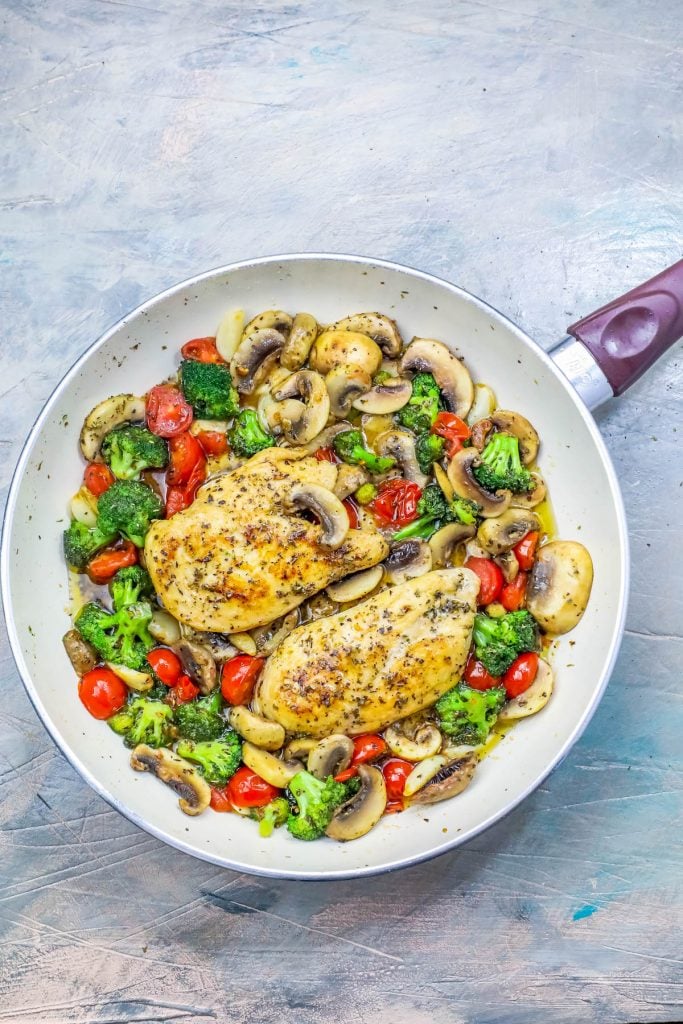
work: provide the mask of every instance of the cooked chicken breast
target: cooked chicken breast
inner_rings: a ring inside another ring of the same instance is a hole
[[[267,661],[256,696],[260,713],[284,726],[286,730],[318,737],[340,732],[352,735],[377,730],[432,704],[458,680],[468,656],[480,581],[472,571],[459,567],[432,572],[383,591],[347,610],[296,628]]]
[[[200,491],[191,507],[168,520],[154,521],[145,541],[145,558],[154,586],[166,609],[180,621],[198,630],[234,633],[265,624],[297,607],[307,598],[347,575],[381,562],[388,552],[388,544],[373,526],[349,531],[340,547],[333,549],[322,544],[323,527],[288,509],[287,500],[296,484],[318,485],[331,492],[336,482],[337,466],[317,459],[300,450],[274,448],[258,453],[239,469],[210,481]]]

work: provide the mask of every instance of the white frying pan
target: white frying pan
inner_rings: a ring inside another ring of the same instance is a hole
[[[13,653],[28,694],[53,739],[87,782],[112,805],[150,833],[181,850],[229,868],[279,877],[334,879],[376,873],[419,862],[461,844],[503,816],[534,790],[570,750],[596,709],[615,659],[624,624],[628,577],[628,555],[625,516],[615,472],[589,410],[627,387],[683,333],[683,262],[577,324],[549,356],[503,315],[461,289],[413,269],[360,257],[306,254],[266,258],[214,270],[178,285],[145,303],[109,330],[72,367],[52,395],[26,442],[9,492],[2,546],[2,594]],[[67,576],[61,549],[67,502],[83,472],[76,439],[84,415],[104,396],[120,392],[141,392],[170,373],[179,345],[191,337],[212,334],[227,307],[240,305],[253,314],[265,308],[306,309],[324,323],[361,310],[380,310],[397,319],[404,337],[419,335],[440,338],[465,357],[474,378],[491,384],[502,406],[520,410],[534,423],[541,436],[540,466],[548,483],[561,539],[580,539],[592,553],[596,577],[589,606],[579,627],[559,644],[555,656],[556,690],[544,712],[520,723],[482,764],[472,785],[454,800],[388,817],[363,839],[347,844],[297,842],[282,830],[263,840],[253,824],[234,815],[207,813],[192,819],[179,812],[176,797],[153,777],[132,772],[122,740],[88,714],[78,701],[74,673],[60,639],[69,626]]]

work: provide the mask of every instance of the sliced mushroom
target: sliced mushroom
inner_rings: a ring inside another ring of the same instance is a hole
[[[326,592],[333,601],[343,604],[358,600],[370,594],[380,583],[385,572],[381,565],[377,565],[349,576],[337,583],[328,586]]]
[[[448,478],[456,494],[477,502],[481,507],[481,515],[486,518],[499,516],[510,506],[512,498],[511,492],[507,490],[491,492],[482,487],[473,474],[473,469],[479,457],[478,451],[471,447],[458,451],[450,461],[448,468]]]
[[[471,782],[478,764],[478,758],[474,755],[469,755],[446,764],[435,774],[422,789],[413,796],[411,803],[422,804],[432,804],[455,796],[462,792]]]
[[[333,734],[320,741],[309,753],[307,765],[309,772],[322,781],[330,776],[334,776],[349,767],[354,751],[353,741],[348,737],[342,734]]]
[[[415,337],[407,348],[400,364],[400,372],[428,372],[432,373],[450,411],[463,418],[467,415],[471,407],[474,395],[474,386],[468,371],[462,362],[441,342],[434,339]]]
[[[155,609],[148,627],[150,633],[154,639],[167,646],[171,646],[178,642],[181,635],[180,626],[176,619],[163,609]]]
[[[84,421],[79,440],[81,451],[87,461],[102,461],[100,454],[101,443],[107,433],[116,427],[128,422],[145,421],[145,399],[131,394],[120,394],[105,399],[93,408]]]
[[[280,361],[283,366],[291,370],[297,370],[303,366],[317,337],[318,327],[316,319],[310,314],[302,312],[296,314],[292,323],[291,330],[280,355]]]
[[[377,384],[352,402],[354,408],[364,413],[375,415],[386,415],[396,412],[406,405],[412,394],[412,384],[405,378],[393,378],[380,384]]]
[[[126,666],[107,661],[105,663],[109,669],[131,689],[137,692],[146,692],[152,688],[153,684],[152,674],[132,669]]]
[[[237,654],[237,649],[232,645],[224,634],[220,633],[200,631],[194,630],[187,626],[183,625],[182,630],[183,636],[199,644],[209,652],[218,666]]]
[[[318,594],[304,602],[300,609],[302,622],[310,622],[336,613],[339,609],[339,605],[335,602],[331,600],[327,594],[323,592]]]
[[[132,750],[130,764],[135,771],[150,772],[171,788],[179,797],[179,807],[186,814],[193,816],[198,815],[209,806],[211,795],[211,788],[191,764],[167,748],[156,749],[141,743]]]
[[[375,767],[362,764],[357,767],[361,783],[360,790],[336,811],[326,830],[328,836],[339,841],[349,841],[359,838],[369,832],[379,820],[384,812],[387,800],[385,782],[381,771]]]
[[[474,524],[451,523],[436,531],[428,541],[432,556],[432,567],[437,568],[447,565],[451,556],[458,545],[475,534],[475,528]]]
[[[468,425],[473,426],[479,421],[489,416],[494,410],[496,406],[496,397],[490,386],[480,383],[474,384],[474,396],[472,405],[467,418]]]
[[[81,635],[75,628],[68,631],[63,638],[63,644],[72,666],[79,677],[94,668],[99,660],[95,649]]]
[[[88,527],[94,527],[97,522],[98,508],[96,496],[86,487],[82,486],[71,499],[69,508],[70,510],[71,518]]]
[[[242,338],[244,340],[256,331],[272,329],[284,335],[288,334],[293,324],[292,317],[284,311],[271,309],[260,313],[249,321],[244,328]]]
[[[433,463],[433,470],[435,478],[444,495],[449,503],[453,501],[455,496],[455,492],[446,472],[438,462]]]
[[[387,558],[384,563],[387,581],[392,585],[396,585],[410,579],[419,577],[430,571],[432,567],[432,554],[428,543],[423,540],[409,539],[393,545]]]
[[[499,555],[510,550],[529,532],[539,530],[540,523],[537,515],[532,510],[516,507],[512,507],[507,509],[495,518],[486,519],[479,527],[477,534],[478,541],[489,554]]]
[[[327,373],[325,381],[330,401],[330,412],[337,418],[345,417],[358,397],[364,394],[370,389],[372,382],[371,376],[362,368],[352,365],[340,364]]]
[[[229,642],[238,650],[253,657],[257,654],[256,642],[250,633],[235,633],[229,635]]]
[[[216,348],[219,354],[226,362],[230,362],[241,342],[244,325],[244,309],[230,309],[222,319],[218,327],[216,335]]]
[[[235,387],[242,394],[251,394],[255,387],[257,374],[270,357],[280,352],[286,339],[279,331],[272,329],[254,330],[246,335],[241,342],[230,362],[230,369]]]
[[[506,583],[511,583],[516,579],[519,573],[519,563],[516,556],[512,550],[507,550],[495,556],[494,561],[502,571],[503,577]],[[487,522],[497,522],[500,520],[490,520]]]
[[[554,541],[541,547],[538,551],[527,587],[527,608],[546,632],[556,635],[567,633],[578,624],[588,603],[593,580],[593,566],[590,554],[581,543],[573,541]]]
[[[312,738],[306,737],[296,737],[289,742],[285,748],[283,753],[286,760],[297,760],[307,762],[308,756],[313,749],[317,746],[318,741]]]
[[[277,619],[263,627],[258,627],[252,630],[252,636],[256,645],[257,653],[261,656],[270,656],[283,641],[296,627],[299,621],[299,609],[295,609],[284,617]]]
[[[395,424],[392,415],[382,415],[364,414],[361,418],[361,426],[367,445],[373,449],[377,438],[382,434],[395,428]]]
[[[439,771],[446,763],[446,758],[442,755],[434,755],[417,763],[405,781],[403,795],[407,798],[411,797],[425,786]]]
[[[422,488],[426,485],[428,478],[420,469],[416,456],[414,436],[410,432],[396,429],[392,429],[378,435],[375,441],[375,451],[380,455],[394,457],[400,465],[403,475],[407,479],[418,484]]]
[[[218,676],[216,664],[210,651],[207,647],[188,639],[184,638],[173,647],[180,659],[185,671],[192,679],[199,688],[201,693],[205,695],[210,693],[216,688],[218,681]]]
[[[297,510],[306,509],[314,513],[319,520],[323,528],[319,543],[323,546],[335,549],[341,546],[347,535],[349,528],[349,520],[347,512],[342,503],[332,492],[319,485],[308,483],[303,483],[294,486],[291,490],[286,505]]]
[[[354,492],[365,483],[368,482],[369,476],[365,469],[361,466],[350,465],[344,463],[339,465],[336,482],[334,486],[334,492],[342,501]]]
[[[496,431],[512,434],[518,438],[521,462],[526,465],[533,463],[537,455],[539,446],[539,435],[529,420],[519,413],[511,410],[498,409],[489,417]]]
[[[546,496],[546,486],[542,478],[538,472],[532,470],[531,476],[534,481],[534,485],[533,490],[527,493],[523,493],[515,494],[513,498],[515,506],[530,508],[534,508],[542,502]]]
[[[470,438],[472,444],[480,453],[485,448],[488,437],[493,428],[493,424],[491,418],[484,418],[476,421],[471,429]]]
[[[340,421],[326,427],[310,441],[301,446],[304,452],[314,452],[321,448],[327,447],[331,445],[336,435],[345,430],[353,429],[353,425],[348,421]]]
[[[270,721],[257,715],[244,705],[232,707],[230,714],[230,723],[237,733],[247,741],[260,748],[271,751],[279,750],[283,746],[285,739],[285,729],[278,723]]]
[[[391,752],[395,755],[409,761],[417,762],[436,755],[442,746],[442,735],[436,726],[430,723],[424,723],[419,726],[412,737],[405,733],[400,723],[395,723],[384,731],[384,738]]]
[[[242,759],[245,765],[271,785],[280,788],[286,788],[290,781],[298,772],[303,770],[303,765],[299,760],[284,761],[276,757],[271,753],[245,741],[242,745]]]
[[[312,368],[323,374],[327,374],[336,367],[342,365],[352,365],[364,370],[372,377],[378,370],[382,360],[382,353],[377,344],[367,335],[355,332],[339,330],[328,330],[319,335],[310,353],[309,362]]]
[[[554,679],[552,669],[546,661],[539,659],[536,677],[530,687],[519,696],[507,702],[499,714],[498,721],[502,723],[514,721],[537,713],[546,705],[553,691]]]
[[[309,442],[320,433],[327,422],[330,411],[330,398],[323,377],[318,373],[308,370],[300,370],[290,376],[275,393],[276,406],[268,412],[269,422],[276,431],[283,433],[288,442],[299,445]]]
[[[357,332],[368,336],[376,342],[386,356],[395,357],[402,351],[403,341],[395,321],[385,315],[375,312],[367,312],[353,315],[336,322],[329,327],[328,331],[342,331]]]

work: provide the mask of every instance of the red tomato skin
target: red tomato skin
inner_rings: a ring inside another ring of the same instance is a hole
[[[216,341],[215,337],[210,336],[193,339],[185,343],[181,349],[181,355],[186,359],[198,361],[206,363],[224,363],[225,361],[219,353],[216,347]]]
[[[382,767],[382,772],[384,777],[387,794],[387,802],[400,801],[402,810],[402,800],[404,792],[406,780],[411,773],[415,766],[411,762],[395,757],[386,761]]]
[[[217,812],[233,812],[234,809],[227,792],[227,787],[216,787],[212,786],[211,790],[210,805],[213,810]]]
[[[178,512],[187,508],[192,502],[193,498],[188,495],[184,487],[168,487],[166,492],[165,511],[165,518],[170,518]]]
[[[357,768],[354,766],[351,766],[334,776],[334,780],[338,782],[345,782],[357,775]]]
[[[174,651],[164,647],[159,647],[154,649],[147,654],[147,660],[157,676],[165,685],[172,687],[177,684],[182,673],[182,663]]]
[[[358,529],[359,525],[359,518],[358,505],[349,497],[344,499],[342,503],[346,509],[349,520],[349,528],[353,530]]]
[[[513,549],[513,551],[517,559],[520,569],[526,572],[530,571],[534,565],[536,551],[540,535],[540,531],[531,531],[524,536]]]
[[[417,504],[422,494],[421,490],[417,484],[401,479],[393,479],[382,485],[377,496],[367,506],[381,526],[404,527],[417,518]]]
[[[186,486],[198,462],[205,463],[205,453],[200,443],[190,432],[185,432],[169,439],[170,464],[166,474],[167,484],[171,486]]]
[[[388,748],[384,739],[380,736],[376,734],[367,734],[358,736],[353,739],[354,752],[352,756],[351,765],[356,765],[375,760],[386,753]]]
[[[97,667],[85,673],[79,682],[78,691],[79,697],[86,710],[95,718],[101,720],[107,719],[120,710],[126,702],[128,694],[127,686],[118,678],[114,672],[105,667]]]
[[[119,569],[134,565],[138,562],[138,554],[136,546],[129,540],[121,540],[97,554],[88,564],[86,571],[88,576],[93,583],[100,585],[108,583]]]
[[[251,699],[256,681],[264,664],[264,659],[244,654],[240,654],[225,662],[221,675],[221,691],[225,700],[232,705],[239,705],[248,703]]]
[[[228,797],[235,807],[243,808],[260,807],[266,805],[279,795],[281,791],[268,783],[246,766],[241,766],[235,773],[229,781],[226,788]]]
[[[469,426],[459,417],[449,412],[440,412],[431,428],[431,432],[444,438],[446,442],[446,454],[450,459],[463,448],[463,441],[469,439],[471,434]]]
[[[332,463],[338,463],[341,461],[332,447],[321,447],[314,452],[314,457],[319,461],[326,461]]]
[[[86,487],[94,496],[99,497],[114,483],[115,479],[114,475],[106,464],[102,463],[89,463],[84,472],[83,480]]]
[[[181,674],[174,685],[170,690],[169,697],[169,702],[174,706],[194,700],[200,693],[199,688],[195,685],[190,677],[184,674]]]
[[[228,452],[228,443],[226,434],[221,431],[200,431],[195,435],[204,452],[208,456],[219,456]]]
[[[472,652],[469,657],[463,673],[463,678],[470,687],[480,690],[487,690],[500,684],[500,677],[496,677],[490,674],[481,662],[477,660]]]
[[[479,605],[487,605],[499,599],[504,582],[502,572],[495,562],[490,559],[479,557],[470,557],[464,562],[464,567],[472,570],[479,577],[481,585],[477,601]]]
[[[503,586],[500,596],[500,600],[507,612],[519,610],[524,605],[526,592],[527,576],[526,572],[520,571],[515,579],[510,583]]]
[[[527,652],[518,656],[503,676],[503,682],[508,700],[513,699],[528,690],[534,681],[538,671],[539,656],[534,652]]]
[[[188,429],[193,419],[193,411],[191,406],[187,403],[179,390],[171,385],[159,385],[152,388],[146,396],[146,420],[149,430],[161,437],[169,439],[182,433]]]
[[[405,810],[404,804],[403,800],[395,800],[391,801],[388,801],[385,807],[383,814],[388,815],[396,813],[400,813]]]

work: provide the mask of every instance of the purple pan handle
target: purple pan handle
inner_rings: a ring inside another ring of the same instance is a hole
[[[622,393],[630,386],[683,335],[683,259],[661,273],[570,326],[567,331],[589,350],[604,375],[614,396]]]

